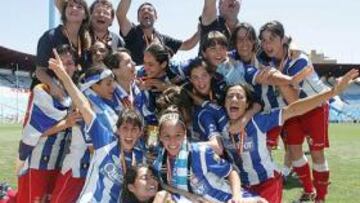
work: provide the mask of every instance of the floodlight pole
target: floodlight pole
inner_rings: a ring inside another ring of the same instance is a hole
[[[54,0],[49,0],[49,29],[54,28],[55,26],[55,4]]]

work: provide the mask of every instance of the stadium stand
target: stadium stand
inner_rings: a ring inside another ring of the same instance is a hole
[[[0,46],[0,122],[21,122],[24,116],[29,95],[29,89],[31,82],[31,75],[35,68],[35,56],[10,49]],[[342,94],[332,100],[330,104],[330,122],[360,122],[360,78],[351,87]],[[360,69],[360,65],[354,64],[314,64],[315,69],[324,83],[330,87],[334,85],[336,76],[337,77],[342,75],[352,68],[356,67],[356,68]]]
[[[0,46],[0,122],[22,122],[27,106],[29,94],[30,90],[29,89],[32,79],[31,78],[31,74],[35,68],[35,56],[13,50]]]

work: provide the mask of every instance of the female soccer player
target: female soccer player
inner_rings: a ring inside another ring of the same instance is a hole
[[[55,181],[59,172],[61,160],[64,154],[64,149],[65,141],[69,131],[64,130],[73,126],[77,117],[74,113],[66,119],[71,106],[71,102],[70,98],[60,100],[51,95],[49,86],[45,84],[37,84],[33,90],[34,99],[30,104],[30,112],[29,116],[25,121],[22,138],[19,147],[19,159],[24,163],[19,167],[18,176],[18,189],[17,202],[48,201],[55,186]],[[71,48],[67,45],[57,47],[61,58],[64,62],[64,70],[70,77],[74,75],[76,68]],[[61,86],[59,80],[53,79],[52,82]]]
[[[234,161],[240,170],[240,176],[243,184],[250,189],[250,191],[256,192],[270,202],[281,202],[282,198],[282,180],[280,175],[275,169],[275,165],[272,160],[266,146],[266,133],[274,127],[281,125],[287,120],[293,117],[309,112],[323,102],[344,90],[353,79],[358,76],[358,71],[352,70],[345,75],[333,89],[324,91],[318,94],[295,102],[283,108],[273,110],[268,113],[257,113],[246,126],[246,133],[243,135],[230,135],[230,140],[231,146],[224,146],[230,150]],[[236,85],[229,88],[226,93],[225,107],[230,121],[235,121],[241,119],[244,115],[247,109],[252,106],[251,94],[249,90],[240,85]]]
[[[329,183],[329,168],[324,153],[324,148],[329,147],[328,134],[328,114],[329,108],[326,101],[313,110],[299,117],[292,119],[291,123],[284,126],[285,142],[289,147],[293,168],[303,184],[304,192],[300,199],[303,200],[313,199],[316,194],[316,201],[324,201]],[[310,70],[310,75],[305,74],[301,79],[299,85],[295,85],[295,88],[292,99],[287,99],[288,104],[300,98],[304,98],[309,97],[329,88],[323,84],[314,70],[310,61],[306,55],[300,51],[293,49],[292,43],[290,38],[286,37],[283,25],[277,21],[271,21],[262,26],[260,30],[259,36],[262,48],[268,58],[270,59],[269,64],[275,67],[285,75],[294,76]],[[302,145],[306,137],[308,137],[308,142],[313,163],[313,170],[311,175],[309,164],[302,150]]]
[[[75,202],[79,196],[84,184],[89,167],[91,158],[91,151],[93,151],[91,138],[89,136],[85,131],[85,124],[83,121],[79,121],[72,129],[71,140],[69,148],[69,153],[66,154],[62,165],[61,173],[56,182],[56,186],[53,193],[52,203],[65,202]],[[80,84],[81,88],[92,106],[93,110],[97,115],[97,117],[108,130],[114,132],[116,128],[116,124],[120,110],[116,102],[112,102],[114,89],[114,80],[112,72],[103,66],[93,67],[87,70],[81,79],[82,81]]]
[[[142,132],[143,123],[141,117],[136,111],[128,109],[124,109],[120,115],[116,125],[117,129],[115,135],[113,133],[91,108],[90,104],[86,98],[70,79],[68,74],[64,70],[61,60],[55,50],[56,59],[49,60],[51,68],[61,80],[76,106],[78,107],[81,114],[87,127],[87,131],[91,138],[95,150],[84,187],[80,196],[79,202],[118,202],[120,197],[123,179],[123,175],[125,174],[128,167],[141,163],[145,161],[143,152],[134,148]]]

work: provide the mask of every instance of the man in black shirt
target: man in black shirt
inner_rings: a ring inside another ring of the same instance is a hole
[[[239,23],[238,16],[240,10],[241,4],[241,0],[219,0],[219,15],[217,15],[216,0],[204,0],[204,5],[202,15],[200,19],[201,26],[201,30],[200,45],[199,50],[201,50],[202,42],[203,38],[211,31],[218,31],[223,33],[229,41],[231,38],[231,34]],[[234,47],[231,47],[232,43],[228,43],[229,45],[228,49],[230,50]]]
[[[154,43],[160,43],[170,49],[170,51],[174,54],[179,50],[189,50],[193,48],[197,43],[199,39],[199,33],[197,32],[190,38],[184,41],[178,40],[166,35],[162,34],[155,30],[154,24],[157,19],[157,12],[155,8],[151,3],[148,2],[142,3],[138,9],[138,19],[139,25],[136,25],[127,18],[127,14],[131,4],[131,0],[121,0],[118,7],[117,12],[117,16],[120,27],[120,33],[123,37],[125,41],[126,47],[131,53],[132,58],[137,65],[143,64],[143,59],[144,51],[149,44]]]

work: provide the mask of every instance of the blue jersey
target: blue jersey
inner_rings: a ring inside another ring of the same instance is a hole
[[[94,119],[88,129],[88,132],[92,139],[92,142],[95,150],[89,169],[85,184],[79,198],[78,202],[112,202],[117,203],[121,196],[124,171],[120,158],[121,150],[117,136],[114,136],[112,132],[100,122],[98,118],[94,115]],[[132,156],[135,160],[136,163],[142,163],[146,160],[143,151],[135,149],[132,152]]]
[[[228,127],[228,121],[225,110],[223,107],[208,101],[204,101],[201,106],[196,106],[194,110],[193,123],[193,141],[209,141],[212,137],[216,136],[220,136],[227,133]]]
[[[254,185],[264,182],[270,178],[274,177],[274,172],[276,169],[275,165],[268,150],[266,143],[267,132],[273,128],[282,125],[282,111],[278,109],[279,110],[273,110],[269,113],[259,113],[254,116],[251,121],[249,121],[245,128],[246,134],[243,139],[242,153],[239,158],[239,153],[235,150],[235,144],[231,141],[224,142],[225,147],[229,153],[230,152],[231,159],[240,171],[240,176],[242,184],[247,186]],[[241,140],[237,134],[234,140],[236,141]]]

